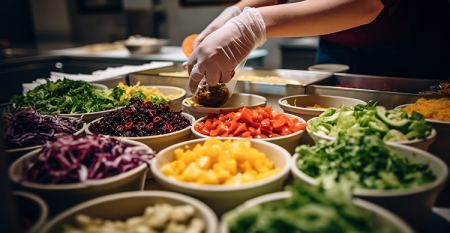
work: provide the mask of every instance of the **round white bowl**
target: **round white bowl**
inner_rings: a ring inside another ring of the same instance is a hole
[[[208,113],[213,113],[217,114],[222,113],[237,112],[241,108],[246,107],[250,109],[254,109],[258,107],[265,107],[267,103],[267,99],[262,96],[252,94],[240,93],[234,93],[228,101],[223,105],[217,108],[213,108],[200,106],[191,106],[186,103],[186,98],[182,103],[182,107],[185,112],[190,114],[195,117],[195,120],[208,115]]]
[[[191,131],[192,125],[191,127],[187,127],[179,131],[174,132],[161,135],[157,135],[141,137],[121,137],[128,140],[140,142],[147,145],[152,149],[157,152],[162,150],[167,147],[177,143],[189,140],[191,135]],[[100,119],[95,120],[89,124],[87,126],[85,130],[88,135],[94,134],[89,129],[92,124],[98,122],[103,118],[98,118]],[[187,118],[190,121],[191,125],[195,122],[195,119],[190,115],[182,112],[181,114]]]
[[[425,119],[428,122],[433,124],[433,126],[437,133],[436,140],[430,146],[428,150],[431,153],[436,155],[442,159],[448,165],[446,166],[450,166],[450,156],[449,145],[448,145],[450,141],[450,121],[444,121]],[[395,107],[398,108],[403,108],[409,105],[414,105],[412,104],[404,104],[406,105],[402,105]]]
[[[8,159],[8,164],[10,164],[12,163],[22,156],[28,153],[37,149],[40,149],[44,146],[42,145],[38,145],[34,146],[21,148],[11,149],[5,151]],[[87,126],[86,123],[84,123],[82,128],[78,131],[73,134],[75,135],[80,135],[84,133]]]
[[[393,142],[385,142],[386,144],[391,145],[405,145],[417,148],[422,150],[427,151],[430,145],[435,141],[437,134],[436,129],[435,131],[434,127],[431,133],[427,138],[423,139],[417,139],[405,141]],[[323,139],[328,141],[332,141],[337,140],[333,137],[331,137],[324,134],[323,133],[313,132],[307,127],[306,130],[308,135],[316,141],[316,140]],[[316,119],[314,118],[308,120],[308,123],[312,120]]]
[[[108,87],[106,85],[97,83],[89,83],[92,85],[96,87],[96,89],[100,90],[104,90],[104,91],[108,90]]]
[[[377,227],[387,227],[391,229],[395,232],[408,233],[413,233],[414,231],[401,219],[397,216],[391,212],[379,206],[366,201],[359,199],[355,198],[351,201],[355,205],[370,211],[374,213],[375,222]],[[284,191],[275,193],[264,195],[250,200],[237,207],[239,213],[249,208],[266,203],[273,202],[289,198],[293,195],[290,191]],[[221,233],[229,233],[228,225],[225,221],[221,221],[219,231]]]
[[[26,154],[14,162],[8,169],[8,176],[11,182],[19,188],[33,193],[38,195],[46,201],[50,208],[51,213],[54,214],[66,208],[87,200],[104,195],[120,192],[130,191],[143,190],[145,179],[149,166],[145,163],[129,171],[110,177],[98,180],[90,180],[86,182],[66,184],[42,184],[25,181],[21,181],[21,177],[23,173],[23,168],[24,162],[32,160],[42,149],[37,149]],[[126,144],[148,147],[147,146],[139,142],[123,139],[122,142]]]
[[[279,99],[278,102],[279,106],[283,109],[285,113],[296,115],[302,118],[306,121],[321,114],[327,110],[321,109],[316,109],[306,108],[306,106],[314,106],[316,103],[322,107],[328,108],[332,107],[337,108],[342,104],[346,106],[353,106],[358,104],[362,104],[366,105],[366,102],[358,99],[343,97],[336,96],[314,95],[297,95],[293,96],[290,96]],[[291,105],[289,105],[281,102],[285,100]],[[293,105],[296,103],[297,107]],[[298,107],[302,105],[304,107]]]
[[[287,150],[290,154],[294,154],[295,153],[295,149],[299,144],[300,139],[301,139],[304,134],[305,130],[301,130],[294,133],[287,135],[273,138],[269,138],[255,139],[254,140],[270,142],[280,146]],[[200,133],[195,130],[194,127],[197,123],[204,121],[207,117],[203,117],[195,121],[191,129],[194,137],[195,138],[209,138],[212,136],[207,136]],[[287,116],[291,118],[296,118],[300,120],[300,122],[304,122],[306,121],[297,116],[285,113],[283,113]],[[233,137],[232,138],[238,139],[241,137]],[[221,136],[217,138],[221,139]]]
[[[356,188],[353,193],[355,197],[361,198],[379,205],[391,211],[401,217],[418,231],[423,230],[427,227],[428,220],[431,215],[433,206],[439,193],[445,186],[449,172],[447,167],[443,161],[437,157],[425,151],[405,145],[391,144],[388,146],[397,150],[410,161],[416,163],[428,163],[431,169],[437,177],[435,181],[417,188],[390,190],[376,190]],[[291,173],[295,179],[309,185],[318,185],[319,183],[316,179],[311,177],[304,173],[298,168],[296,163],[300,154],[295,154],[292,159],[291,166]]]
[[[31,227],[24,232],[27,233],[34,233],[41,229],[44,224],[45,223],[49,213],[47,205],[44,200],[37,196],[28,192],[14,191],[12,194],[15,200],[15,204],[17,205],[16,210],[21,210],[29,215],[34,215],[29,217],[33,219],[33,223]],[[22,224],[19,218],[18,220],[18,224]],[[22,211],[18,211],[19,213]]]
[[[173,95],[179,94],[181,91],[181,95],[175,98],[171,99],[167,101],[170,108],[175,111],[181,111],[182,107],[182,103],[183,101],[186,97],[186,91],[182,88],[171,86],[155,86],[151,85],[153,86],[144,86],[147,88],[157,88],[164,96]]]
[[[317,65],[309,66],[308,69],[310,71],[318,71],[336,73],[344,73],[350,69],[351,68],[347,65],[339,64],[319,64]]]
[[[92,217],[115,220],[125,220],[130,217],[137,216],[141,216],[147,206],[152,206],[159,203],[166,203],[172,205],[183,205],[187,204],[192,205],[195,209],[195,216],[201,219],[205,222],[205,233],[215,233],[217,228],[218,221],[213,211],[206,205],[198,200],[188,196],[176,193],[164,191],[139,191],[137,192],[126,192],[104,196],[84,202],[69,209],[61,213],[48,222],[40,232],[43,233],[58,233],[62,232],[63,226],[67,224],[75,225],[75,218],[77,214],[84,214]]]
[[[259,140],[252,140],[252,147],[266,154],[267,158],[274,163],[276,168],[281,168],[281,171],[265,179],[252,182],[241,185],[231,186],[233,185],[203,185],[185,182],[171,178],[163,174],[160,170],[164,165],[174,161],[174,150],[180,148],[186,149],[188,148],[193,149],[199,143],[203,143],[208,139],[204,139],[199,139],[181,143],[169,147],[158,153],[151,166],[156,181],[163,186],[168,189],[195,197],[204,202],[214,210],[219,215],[237,206],[247,200],[261,195],[273,192],[280,191],[283,183],[289,174],[291,154],[281,147],[274,144]],[[218,138],[223,141],[230,138]],[[244,140],[242,139],[231,138],[233,140]]]

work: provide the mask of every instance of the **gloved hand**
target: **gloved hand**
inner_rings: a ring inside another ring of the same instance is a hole
[[[252,8],[246,7],[240,15],[228,21],[224,26],[207,36],[204,40],[191,55],[188,62],[189,82],[190,92],[195,93],[199,83],[205,75],[206,81],[208,85],[213,86],[217,85],[220,79],[224,84],[231,80],[231,74],[238,64],[246,58],[252,50],[264,44],[266,40],[266,35],[265,24],[259,12],[256,8]]]
[[[234,17],[239,15],[242,11],[236,6],[231,6],[229,7],[228,7],[216,18],[200,33],[194,41],[193,44],[193,50],[195,50],[198,46],[204,39],[204,38],[221,27],[229,20]]]

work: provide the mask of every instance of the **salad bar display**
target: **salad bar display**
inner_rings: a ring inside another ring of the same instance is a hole
[[[372,80],[395,84],[392,80],[365,76],[333,75],[316,72],[281,70],[280,71],[244,70],[234,91],[239,93],[239,101],[234,101],[224,90],[205,91],[192,102],[191,96],[186,96],[187,79],[171,77],[142,79],[143,73],[131,75],[126,84],[117,82],[108,90],[100,90],[89,82],[66,79],[54,81],[49,80],[23,95],[14,95],[11,100],[15,109],[1,116],[5,124],[3,134],[8,150],[19,150],[17,160],[8,168],[8,175],[15,188],[25,190],[42,198],[48,205],[51,219],[42,229],[42,233],[64,232],[69,233],[87,232],[210,233],[223,232],[410,232],[424,230],[438,195],[446,184],[449,174],[444,154],[425,152],[445,136],[438,122],[449,121],[449,99],[420,99],[405,87],[384,86],[379,83],[369,86],[360,80]],[[334,90],[358,93],[350,99],[326,94],[322,90]],[[384,99],[386,95],[395,96],[396,107]],[[171,108],[175,100],[180,108]],[[404,91],[405,96],[401,95],[395,91]],[[35,146],[34,150],[20,151]],[[277,82],[271,86],[266,82]],[[149,84],[166,86],[144,86]],[[226,94],[227,100],[220,99]]]

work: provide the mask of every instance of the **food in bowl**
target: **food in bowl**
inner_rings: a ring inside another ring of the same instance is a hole
[[[205,224],[204,220],[194,216],[195,212],[195,208],[191,205],[181,205],[175,206],[165,203],[159,203],[152,206],[147,206],[142,216],[134,216],[129,218],[124,221],[114,219],[108,220],[110,219],[93,218],[83,214],[77,214],[75,218],[78,227],[69,225],[65,227],[63,233],[86,233],[97,232],[120,233],[128,232],[151,233],[157,232],[178,233],[199,233],[203,232],[205,228]]]
[[[280,83],[296,85],[301,85],[305,83],[293,79],[283,78],[275,76],[263,76],[265,77],[259,76],[243,76],[239,78],[239,81],[250,81],[263,82],[276,83]]]
[[[314,104],[313,106],[306,106],[306,108],[315,109],[319,109],[326,110],[329,108],[322,107],[322,106],[318,104]],[[281,103],[292,106],[297,107],[301,107],[296,105],[298,104],[296,104],[297,99],[294,99],[294,105],[289,104],[287,100],[285,100],[281,101]]]
[[[184,151],[182,147],[174,150],[175,160],[161,167],[161,173],[181,181],[200,184],[221,185],[238,185],[264,179],[278,173],[281,169],[275,167],[274,163],[267,158],[265,154],[252,147],[250,140],[221,141],[214,138],[210,138],[202,145],[199,143],[191,150]]]
[[[375,219],[375,213],[356,205],[352,203],[351,195],[351,191],[347,186],[335,187],[331,189],[325,189],[319,186],[305,186],[295,182],[293,185],[286,188],[292,195],[286,198],[251,206],[245,209],[237,208],[224,214],[222,218],[228,227],[228,232],[233,233],[262,232],[372,232],[396,232],[388,226],[382,226],[378,225]]]
[[[420,98],[415,104],[407,106],[403,109],[408,115],[412,115],[414,111],[423,115],[426,119],[435,120],[446,121],[450,121],[450,99],[445,98],[435,99],[428,99]]]
[[[55,140],[57,136],[66,135],[70,135],[82,129],[85,123],[80,119],[56,116],[52,115],[42,115],[30,108],[22,108],[18,107],[11,114],[3,114],[2,117],[5,125],[3,133],[6,141],[6,145],[8,149],[28,147],[45,144],[46,142]]]
[[[154,104],[151,102],[146,102],[134,96],[130,101],[130,104],[125,107],[103,115],[103,118],[96,122],[91,123],[89,129],[92,133],[106,134],[104,135],[131,137],[142,137],[154,135],[160,135],[178,131],[191,126],[191,121],[181,114],[181,111],[172,111],[168,105],[158,104]]]
[[[254,110],[250,110],[245,107],[236,112],[231,112],[227,114],[221,114],[216,117],[214,114],[209,114],[208,119],[204,122],[199,122],[194,126],[194,130],[206,136],[219,137],[232,137],[255,138],[270,138],[288,135],[305,129],[308,124],[302,122],[296,118],[291,118],[280,112],[273,111],[272,107],[263,108],[259,107]]]
[[[215,86],[210,86],[204,81],[200,85],[195,95],[191,100],[197,103],[202,106],[209,107],[218,107],[226,103],[230,97],[230,93],[226,84],[224,83],[219,83]]]
[[[115,89],[111,92],[107,92],[103,90],[99,90],[93,85],[87,82],[83,81],[72,80],[64,78],[55,82],[47,80],[47,83],[42,84],[27,92],[26,96],[22,95],[13,95],[11,102],[15,104],[16,107],[31,107],[41,114],[49,115],[50,114],[65,114],[90,113],[113,109],[121,105],[120,100],[122,93],[122,89]]]
[[[128,103],[130,99],[134,97],[138,97],[142,99],[146,102],[150,101],[154,104],[160,104],[158,103],[166,104],[170,100],[180,96],[182,93],[180,90],[178,94],[165,96],[162,92],[155,87],[149,88],[148,88],[144,86],[140,86],[140,82],[137,82],[137,84],[133,86],[124,85],[121,81],[116,88],[124,89],[124,93],[120,96],[120,102],[123,103],[123,102]],[[111,93],[114,90],[110,90]]]
[[[114,43],[97,43],[83,46],[83,49],[88,52],[103,52],[117,50],[124,50],[126,49],[121,43],[117,42],[112,42]]]
[[[160,43],[160,39],[147,37],[140,35],[130,35],[128,39],[124,41],[125,44],[129,46],[138,46],[153,45],[157,45]]]
[[[295,162],[299,170],[323,183],[325,187],[331,187],[338,183],[350,183],[358,188],[384,190],[415,188],[435,181],[437,177],[430,168],[429,164],[413,163],[403,156],[397,151],[386,145],[380,138],[375,135],[371,135],[362,137],[354,137],[347,135],[340,135],[336,141],[329,141],[321,140],[316,143],[316,147],[311,148],[310,146],[302,145],[296,148],[296,152],[299,156]]]
[[[372,135],[376,135],[386,141],[392,142],[409,141],[415,139],[424,139],[431,135],[433,129],[431,125],[426,122],[423,116],[419,113],[415,112],[410,116],[402,109],[387,110],[382,106],[376,106],[376,102],[371,101],[366,105],[359,104],[352,107],[348,107],[341,105],[339,109],[334,108],[330,108],[321,114],[316,118],[309,121],[308,129],[319,134],[335,138],[341,133],[355,136]]]
[[[148,163],[156,155],[148,147],[140,146],[134,146],[126,144],[115,138],[95,135],[77,136],[58,137],[54,142],[47,143],[41,151],[31,160],[26,162],[23,167],[22,177],[22,181],[28,181],[33,183],[46,184],[63,184],[83,182],[91,180],[97,180],[117,175],[131,170],[144,163]]]

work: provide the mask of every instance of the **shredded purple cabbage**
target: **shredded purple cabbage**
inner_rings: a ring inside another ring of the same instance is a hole
[[[144,163],[149,164],[150,160],[155,157],[154,152],[147,147],[141,146],[135,146],[123,143],[119,140],[108,136],[99,136],[95,135],[79,136],[72,135],[72,136],[59,137],[53,142],[47,142],[44,147],[37,156],[23,166],[23,175],[22,180],[36,183],[47,184],[56,184],[75,183],[106,178],[126,172],[135,168]]]
[[[12,149],[39,145],[43,145],[48,141],[52,141],[57,135],[70,135],[76,132],[82,128],[84,123],[81,119],[49,115],[42,115],[30,108],[17,108],[10,114],[4,114],[3,117],[5,123],[4,134],[7,144],[7,148]]]

